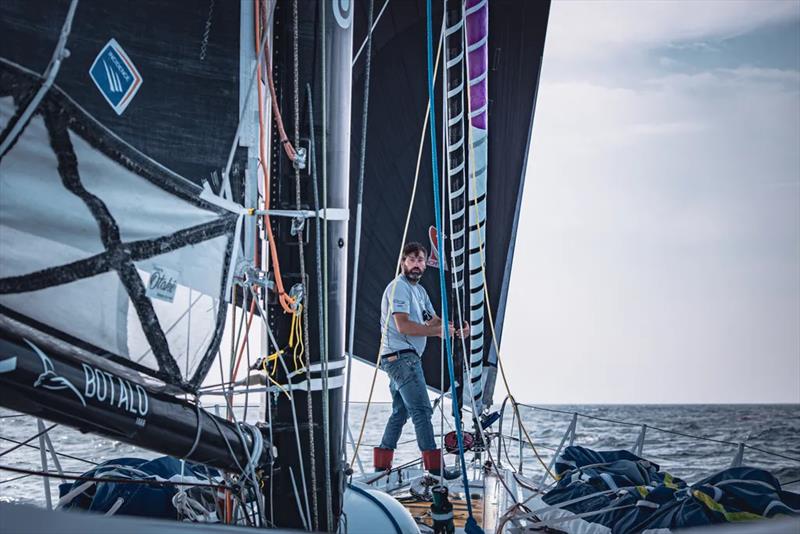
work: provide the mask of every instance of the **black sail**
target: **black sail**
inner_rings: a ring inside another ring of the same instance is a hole
[[[56,85],[93,118],[140,152],[186,179],[198,185],[224,166],[238,122],[239,110],[239,67],[240,7],[238,2],[213,7],[214,2],[181,0],[168,2],[149,0],[110,2],[99,0],[81,0],[78,5],[67,44],[70,56],[63,62]],[[70,2],[66,0],[55,0],[40,4],[17,0],[6,0],[0,6],[2,33],[0,37],[0,57],[39,74],[45,71],[57,42]],[[142,77],[141,86],[122,115],[116,114],[89,77],[89,71],[97,55],[110,39],[116,39]]]
[[[425,2],[390,2],[375,26],[374,34],[360,266],[356,307],[354,357],[374,365],[377,357],[380,338],[380,300],[383,291],[394,275],[408,208],[411,200],[419,142],[424,140],[418,183],[406,241],[421,241],[429,250],[436,247],[430,230],[434,225],[429,134],[422,131],[428,100],[426,70]],[[500,340],[530,140],[550,3],[546,1],[489,0],[489,71],[487,215],[485,257],[486,282],[497,335]],[[441,384],[440,345],[437,338],[430,338],[422,361],[427,383],[433,390],[449,389],[447,371]],[[440,262],[434,255],[422,282],[436,308],[440,309],[440,294],[436,264],[445,262],[448,288],[452,285],[450,259]],[[356,11],[355,47],[357,52],[366,35],[366,5]],[[436,82],[437,131],[442,132],[441,120],[443,111],[441,89],[443,53]],[[487,321],[484,338],[484,362],[489,366],[496,365]],[[434,3],[434,52],[442,22],[442,5]],[[354,65],[354,87],[361,87],[364,69],[362,53]],[[353,96],[353,110],[360,110],[362,95],[356,89]],[[353,114],[354,132],[362,127],[359,115]],[[358,161],[358,146],[353,146],[352,161]],[[440,140],[438,151],[443,161],[444,141]],[[456,307],[451,290],[449,297],[451,311]],[[357,167],[353,165],[352,180],[357,180]]]
[[[241,254],[236,237],[242,222],[235,210],[226,209],[218,194],[225,189],[227,202],[242,204],[246,159],[239,148],[233,157],[229,186],[220,181],[238,128],[242,83],[240,69],[240,4],[214,10],[214,2],[174,1],[103,2],[98,0],[34,2],[11,0],[0,2],[0,327],[0,403],[10,408],[169,454],[233,471],[247,464],[261,433],[252,427],[241,427],[203,411],[198,405],[176,397],[176,393],[196,393],[217,353],[225,321],[233,258]],[[265,448],[253,461],[262,464],[270,455]]]
[[[222,190],[221,177],[239,121],[240,83],[240,14],[237,3],[217,11],[193,1],[79,2],[70,19],[70,1],[56,1],[34,6],[30,2],[11,0],[0,3],[0,142],[4,143],[0,161],[0,238],[4,252],[0,261],[0,312],[6,318],[106,360],[151,375],[185,391],[196,391],[211,365],[222,336],[237,215],[206,200],[206,194]],[[241,201],[245,160],[238,153],[232,168],[228,199]],[[70,30],[53,86],[43,93],[62,29]]]

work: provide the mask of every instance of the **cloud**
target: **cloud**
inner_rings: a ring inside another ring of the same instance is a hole
[[[729,0],[722,2],[711,0],[685,0],[624,2],[604,0],[567,0],[553,3],[545,55],[549,61],[585,59],[641,48],[650,48],[667,44],[675,46],[710,46],[709,40],[734,37],[771,24],[800,19],[800,2],[780,0]]]
[[[646,52],[672,44],[690,51],[707,51],[716,40],[800,17],[800,2],[728,2],[724,3],[567,2],[554,4],[533,133],[533,140],[503,344],[507,353],[530,355],[528,360],[511,360],[512,381],[528,376],[548,376],[530,400],[542,402],[800,402],[800,306],[800,125],[800,71],[767,67],[760,62],[699,68]],[[625,384],[646,384],[656,376],[659,384],[674,384],[676,388],[625,388]],[[566,391],[560,379],[568,374],[570,386]]]

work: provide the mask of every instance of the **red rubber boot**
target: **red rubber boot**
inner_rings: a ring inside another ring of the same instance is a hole
[[[374,466],[375,472],[379,472],[386,471],[391,469],[394,452],[394,450],[375,447],[374,446],[373,451]]]
[[[446,480],[452,480],[458,478],[460,475],[460,471],[453,469],[448,469],[443,463],[441,449],[433,449],[435,450],[422,451],[423,464],[425,469],[433,476],[437,477],[441,476],[441,468],[445,469],[443,475]]]

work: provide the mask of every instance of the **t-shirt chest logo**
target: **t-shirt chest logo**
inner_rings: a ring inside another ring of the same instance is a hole
[[[426,322],[432,319],[432,315],[428,311],[425,304],[425,300],[418,290],[412,290],[413,298],[414,301],[419,310],[420,315],[425,323]]]

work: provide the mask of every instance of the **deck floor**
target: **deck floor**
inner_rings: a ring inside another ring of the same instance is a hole
[[[416,520],[432,527],[432,520],[430,514],[430,507],[432,503],[429,501],[401,501],[403,505],[411,514]],[[459,499],[454,496],[450,496],[450,501],[453,506],[454,518],[454,523],[457,528],[463,528],[468,516],[466,501],[462,499]],[[479,498],[472,498],[473,515],[478,523],[482,525],[483,519],[483,500]]]

